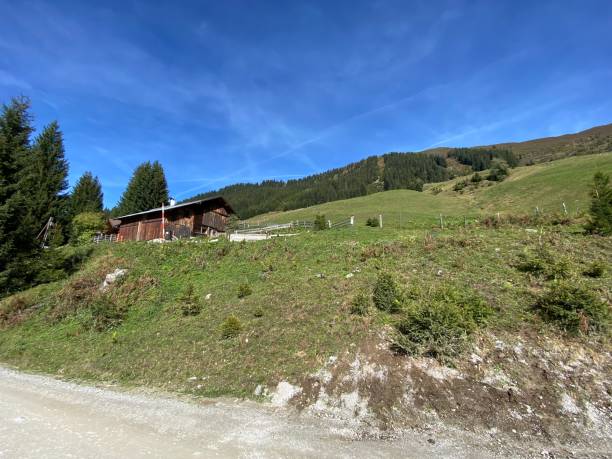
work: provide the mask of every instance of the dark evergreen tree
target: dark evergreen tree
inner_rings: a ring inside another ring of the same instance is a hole
[[[162,166],[159,162],[155,161],[154,163],[146,162],[138,166],[135,170],[132,177],[117,206],[111,213],[116,216],[126,215],[160,207],[162,203],[167,204],[169,197],[167,184]]]
[[[21,169],[25,165],[30,146],[30,136],[33,130],[31,123],[31,118],[28,112],[30,104],[26,98],[16,98],[8,105],[3,105],[0,117],[0,272],[6,271],[8,261],[14,259],[18,252],[23,238],[21,232],[21,222],[27,214],[26,202],[20,190],[19,183],[21,179]],[[0,276],[0,293],[7,289],[6,285],[8,274],[3,272]]]
[[[65,156],[62,133],[57,122],[51,122],[36,139],[29,155],[27,163],[23,169],[23,175],[19,186],[27,201],[28,213],[36,234],[46,224],[51,216],[56,222],[67,223],[65,220],[69,219],[67,196],[65,192],[68,186],[67,180],[68,166]]]
[[[587,232],[604,235],[612,235],[612,188],[609,175],[604,174],[598,171],[594,176],[591,192],[591,201],[589,221],[586,227]]]
[[[71,210],[72,214],[75,215],[85,212],[103,212],[103,196],[101,184],[97,176],[94,177],[92,173],[87,170],[79,179],[74,187],[70,198]]]

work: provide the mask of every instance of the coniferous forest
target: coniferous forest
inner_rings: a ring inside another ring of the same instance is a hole
[[[187,201],[220,195],[227,199],[241,218],[246,218],[272,211],[280,211],[306,207],[327,202],[361,196],[381,191],[397,189],[409,189],[422,191],[424,183],[440,182],[452,178],[455,173],[447,165],[447,158],[441,154],[393,152],[378,156],[373,156],[347,166],[299,179],[284,181],[264,181],[260,183],[241,183],[225,187],[215,191],[200,194],[184,201]],[[489,166],[493,158],[504,159],[512,168],[518,164],[518,159],[511,151],[500,149],[463,148],[451,150],[447,155],[470,167],[471,171],[481,171]]]

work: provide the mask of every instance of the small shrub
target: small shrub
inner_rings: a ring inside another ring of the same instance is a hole
[[[353,299],[351,303],[351,308],[350,310],[351,314],[363,316],[367,315],[369,313],[370,305],[370,300],[368,296],[363,293],[358,293]]]
[[[590,277],[594,278],[598,278],[602,277],[605,273],[606,269],[606,264],[601,261],[594,261],[583,273],[584,275]]]
[[[221,335],[223,339],[228,339],[234,337],[238,335],[242,329],[242,325],[238,318],[233,315],[229,315],[225,320],[222,325],[221,330]]]
[[[387,273],[381,273],[378,277],[373,292],[372,298],[375,305],[378,309],[388,312],[397,312],[401,307],[401,296],[398,288],[392,276]]]
[[[456,182],[453,188],[454,191],[460,191],[467,187],[468,186],[468,182],[467,180],[464,180]]]
[[[506,161],[496,158],[492,160],[489,174],[487,178],[493,181],[502,181],[508,176],[510,172],[508,163]]]
[[[379,219],[374,217],[371,217],[366,220],[366,226],[373,227],[379,227]]]
[[[314,220],[314,229],[317,231],[325,230],[328,229],[328,225],[326,220],[325,215],[316,215],[315,219]]]
[[[546,277],[549,280],[556,280],[568,278],[571,274],[571,264],[567,258],[559,256],[555,257],[544,247],[539,247],[535,253],[527,251],[519,254],[519,261],[516,266],[519,271],[526,272]]]
[[[567,283],[554,283],[536,302],[534,307],[545,320],[556,323],[564,330],[573,333],[581,332],[587,334],[591,332],[605,331],[608,325],[609,307],[592,292],[581,286]]]
[[[433,186],[431,189],[431,193],[435,195],[436,195],[442,192],[443,190],[441,186]]]
[[[194,316],[200,314],[202,310],[202,305],[194,293],[193,285],[189,284],[184,294],[180,299],[180,306],[183,316]]]
[[[460,310],[456,305],[438,302],[420,303],[407,310],[404,317],[397,325],[398,334],[395,339],[395,347],[411,355],[421,355],[441,359],[458,355],[464,348],[469,333],[463,321],[463,317]]]
[[[420,301],[412,303],[405,311],[402,318],[396,327],[398,332],[395,338],[395,348],[412,355],[423,355],[439,359],[444,361],[461,353],[464,349],[470,334],[484,325],[493,311],[484,300],[473,292],[450,288],[445,290],[437,291],[430,295],[430,301]]]
[[[91,319],[90,326],[94,329],[99,332],[105,331],[116,327],[120,325],[125,317],[126,311],[111,300],[111,299],[104,295],[97,296],[90,305]]]
[[[259,307],[255,309],[253,313],[253,316],[257,318],[260,318],[264,316],[264,310],[260,307]]]
[[[240,285],[239,284],[238,291],[238,295],[237,293],[238,298],[243,298],[252,294],[252,289],[249,284],[245,283],[244,283]]]
[[[19,323],[27,313],[28,309],[32,306],[29,301],[27,301],[23,295],[15,295],[0,303],[0,326],[8,325],[9,326]]]
[[[472,176],[470,180],[470,181],[474,183],[478,183],[482,181],[483,179],[481,175],[477,172],[475,172]]]

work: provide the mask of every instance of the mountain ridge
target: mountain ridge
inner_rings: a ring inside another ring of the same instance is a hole
[[[269,212],[296,209],[338,200],[368,195],[375,192],[394,189],[411,189],[421,192],[425,183],[442,182],[454,177],[485,169],[488,163],[495,157],[520,165],[531,165],[563,158],[601,152],[612,151],[612,122],[578,132],[517,142],[509,142],[464,148],[450,147],[438,147],[417,152],[390,152],[365,158],[340,167],[298,179],[286,180],[266,180],[256,183],[236,183],[216,190],[195,195],[183,202],[221,194],[230,202],[241,218],[248,218]],[[459,151],[473,155],[481,152],[486,160],[483,164],[466,163],[456,155]]]

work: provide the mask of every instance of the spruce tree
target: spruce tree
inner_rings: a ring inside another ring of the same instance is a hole
[[[100,181],[97,176],[95,178],[92,173],[87,170],[79,179],[73,189],[70,199],[71,203],[70,204],[72,214],[77,215],[84,212],[103,212],[103,195]]]
[[[20,236],[21,222],[27,213],[26,203],[23,195],[19,191],[19,184],[21,177],[21,168],[25,164],[30,146],[30,134],[32,133],[31,118],[28,112],[30,105],[28,100],[24,98],[16,98],[8,105],[3,105],[0,117],[0,272],[5,270],[8,262],[16,257],[22,241]],[[7,275],[0,275],[0,293],[5,290],[4,281]]]
[[[130,181],[117,206],[113,211],[113,215],[118,216],[140,212],[161,206],[163,204],[167,203],[169,198],[167,184],[162,166],[158,161],[151,163],[147,161],[136,168]]]
[[[591,201],[589,221],[586,227],[588,232],[603,235],[612,235],[612,188],[609,175],[604,174],[598,171],[594,176],[591,192]]]
[[[67,212],[67,196],[65,192],[68,186],[67,180],[68,166],[64,153],[63,137],[58,124],[54,121],[44,129],[40,135],[36,138],[27,162],[23,169],[23,175],[19,187],[26,199],[29,213],[36,233],[45,225],[50,216],[56,221],[63,220]]]

